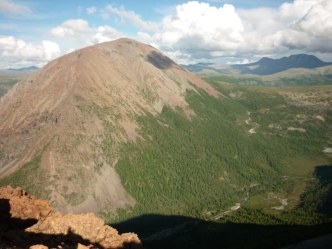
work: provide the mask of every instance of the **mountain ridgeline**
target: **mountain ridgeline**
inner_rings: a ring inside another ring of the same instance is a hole
[[[193,248],[193,244],[204,247],[206,240],[224,231],[239,232],[245,236],[247,240],[227,241],[225,248],[259,248],[245,230],[254,227],[259,233],[263,244],[269,240],[270,249],[303,239],[331,231],[329,207],[332,182],[331,166],[332,130],[332,87],[328,85],[313,87],[276,88],[240,85],[206,77],[207,82],[188,72],[153,47],[128,39],[120,39],[115,41],[84,48],[55,60],[17,84],[0,101],[0,185],[18,186],[39,197],[47,198],[55,208],[64,212],[77,212],[94,211],[114,225],[121,232],[126,232],[126,220],[130,223],[127,231],[135,231],[150,248],[161,248],[171,241],[175,248]],[[261,231],[268,224],[271,231],[265,234]],[[324,224],[319,230],[309,227],[316,224]],[[192,243],[185,247],[183,240]]]
[[[302,54],[292,55],[288,57],[284,57],[279,59],[273,59],[265,57],[256,62],[248,64],[244,64],[232,65],[232,68],[240,71],[241,74],[246,74],[267,75],[274,74],[294,68],[300,68],[311,69],[325,66],[332,65],[332,62],[324,62],[312,55]]]
[[[248,64],[226,65],[221,65],[210,63],[201,63],[183,66],[188,70],[199,75],[204,79],[208,81],[212,81],[216,82],[220,81],[233,83],[241,85],[258,86],[301,86],[326,85],[331,84],[332,74],[332,63],[323,61],[312,55],[301,54],[297,55],[292,55],[288,57],[284,57],[279,59],[263,58],[256,62]]]

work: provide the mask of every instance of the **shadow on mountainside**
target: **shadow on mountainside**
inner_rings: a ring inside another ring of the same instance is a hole
[[[326,238],[310,241],[310,246],[304,247],[300,246],[295,248],[317,249],[330,248],[332,240],[332,220],[330,219],[325,223],[314,225],[290,225],[286,224],[270,225],[235,223],[224,221],[219,222],[209,221],[183,216],[148,214],[116,224],[111,225],[121,233],[131,231],[135,231],[141,239],[143,244],[146,249],[160,249],[165,248],[180,249],[219,248],[245,249],[256,248],[281,248],[320,236],[329,235]],[[320,196],[323,191],[323,199],[319,199],[318,211],[330,218],[332,214],[332,165],[321,165],[316,167],[313,176],[319,180],[319,184],[313,189],[309,188],[300,198],[305,202],[306,192],[311,196]],[[249,220],[255,221],[261,217],[255,217],[253,213]],[[318,199],[309,199],[310,203]],[[264,219],[259,222],[264,224]]]
[[[165,56],[160,53],[153,51],[152,51],[148,54],[147,59],[148,63],[149,62],[153,65],[159,69],[167,69],[171,67],[176,64],[172,61],[172,60]]]
[[[134,218],[124,222],[111,225],[120,232],[135,231],[140,237],[145,249],[151,249],[156,248],[160,249],[165,248],[180,249],[223,248],[244,248],[248,249],[253,248],[281,248],[305,240],[332,233],[332,222],[313,226],[295,225],[265,225],[232,223],[220,223],[181,216],[169,216],[149,214]],[[319,249],[330,248],[323,243],[323,247],[311,247]]]
[[[332,218],[332,165],[320,165],[315,168],[314,176],[318,179],[323,188],[325,188],[326,193],[325,196],[324,200],[322,200],[321,206],[320,206],[318,211],[326,215],[330,218]]]
[[[0,249],[13,248],[19,249],[28,248],[34,245],[43,245],[49,248],[77,248],[78,244],[90,246],[89,248],[98,248],[103,249],[104,247],[97,243],[93,243],[90,241],[85,239],[69,230],[67,235],[59,234],[52,234],[34,233],[25,231],[25,229],[37,223],[37,219],[30,219],[24,220],[11,217],[10,210],[10,205],[9,200],[5,199],[0,199]],[[125,243],[122,248],[126,248],[131,249],[136,248],[133,243]],[[141,248],[138,244],[137,248]]]

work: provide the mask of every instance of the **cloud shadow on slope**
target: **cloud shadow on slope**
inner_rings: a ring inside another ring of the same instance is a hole
[[[147,56],[147,61],[159,69],[163,70],[171,67],[176,64],[171,60],[171,59],[167,57],[162,54],[155,51],[151,51]]]

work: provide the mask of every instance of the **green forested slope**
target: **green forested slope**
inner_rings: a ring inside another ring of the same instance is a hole
[[[217,99],[202,93],[187,92],[187,100],[196,114],[190,118],[180,111],[164,107],[162,113],[156,117],[149,115],[139,118],[138,122],[141,128],[139,141],[124,144],[116,168],[121,177],[125,187],[137,200],[136,208],[121,211],[115,220],[119,221],[149,213],[184,215],[212,220],[220,213],[239,203],[243,204],[241,208],[260,209],[269,214],[279,216],[291,211],[300,206],[301,195],[313,181],[314,166],[331,164],[331,159],[321,151],[328,146],[332,121],[330,109],[295,104],[291,102],[276,89],[268,88],[251,88],[225,84],[214,84],[225,96]],[[272,207],[280,205],[281,199],[286,199],[287,203],[279,210]],[[247,201],[245,197],[249,191],[251,195]],[[317,116],[325,117],[323,122]]]

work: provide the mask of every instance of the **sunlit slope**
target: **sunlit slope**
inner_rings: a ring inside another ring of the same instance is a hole
[[[140,140],[140,125],[137,121],[139,117],[150,115],[155,116],[162,112],[164,107],[174,110],[182,110],[189,120],[195,114],[185,99],[186,90],[190,90],[198,94],[200,90],[215,98],[221,97],[219,92],[202,80],[186,71],[153,47],[128,39],[121,39],[114,41],[96,45],[73,52],[53,61],[37,72],[31,75],[16,85],[0,100],[0,175],[3,179],[2,185],[9,184],[17,185],[38,196],[49,199],[56,208],[64,211],[79,212],[90,211],[97,212],[104,210],[115,213],[117,208],[127,208],[135,205],[136,201],[125,189],[115,169],[117,163],[123,155],[120,151],[121,144]]]
[[[148,213],[175,214],[189,215],[206,219],[216,219],[229,210],[235,211],[245,207],[262,209],[273,215],[281,214],[284,210],[291,211],[300,205],[302,195],[311,184],[316,166],[331,165],[331,155],[323,151],[332,146],[331,135],[332,122],[331,104],[332,99],[330,86],[324,86],[304,88],[280,88],[246,87],[223,83],[215,83],[212,85],[226,97],[215,99],[201,91],[199,95],[191,91],[187,91],[186,100],[196,115],[188,119],[183,111],[177,111],[164,107],[162,113],[156,116],[149,115],[141,117],[138,122],[142,128],[140,132],[141,139],[123,145],[120,159],[116,167],[124,183],[125,188],[136,198],[137,204],[134,208],[120,213],[119,220]]]

